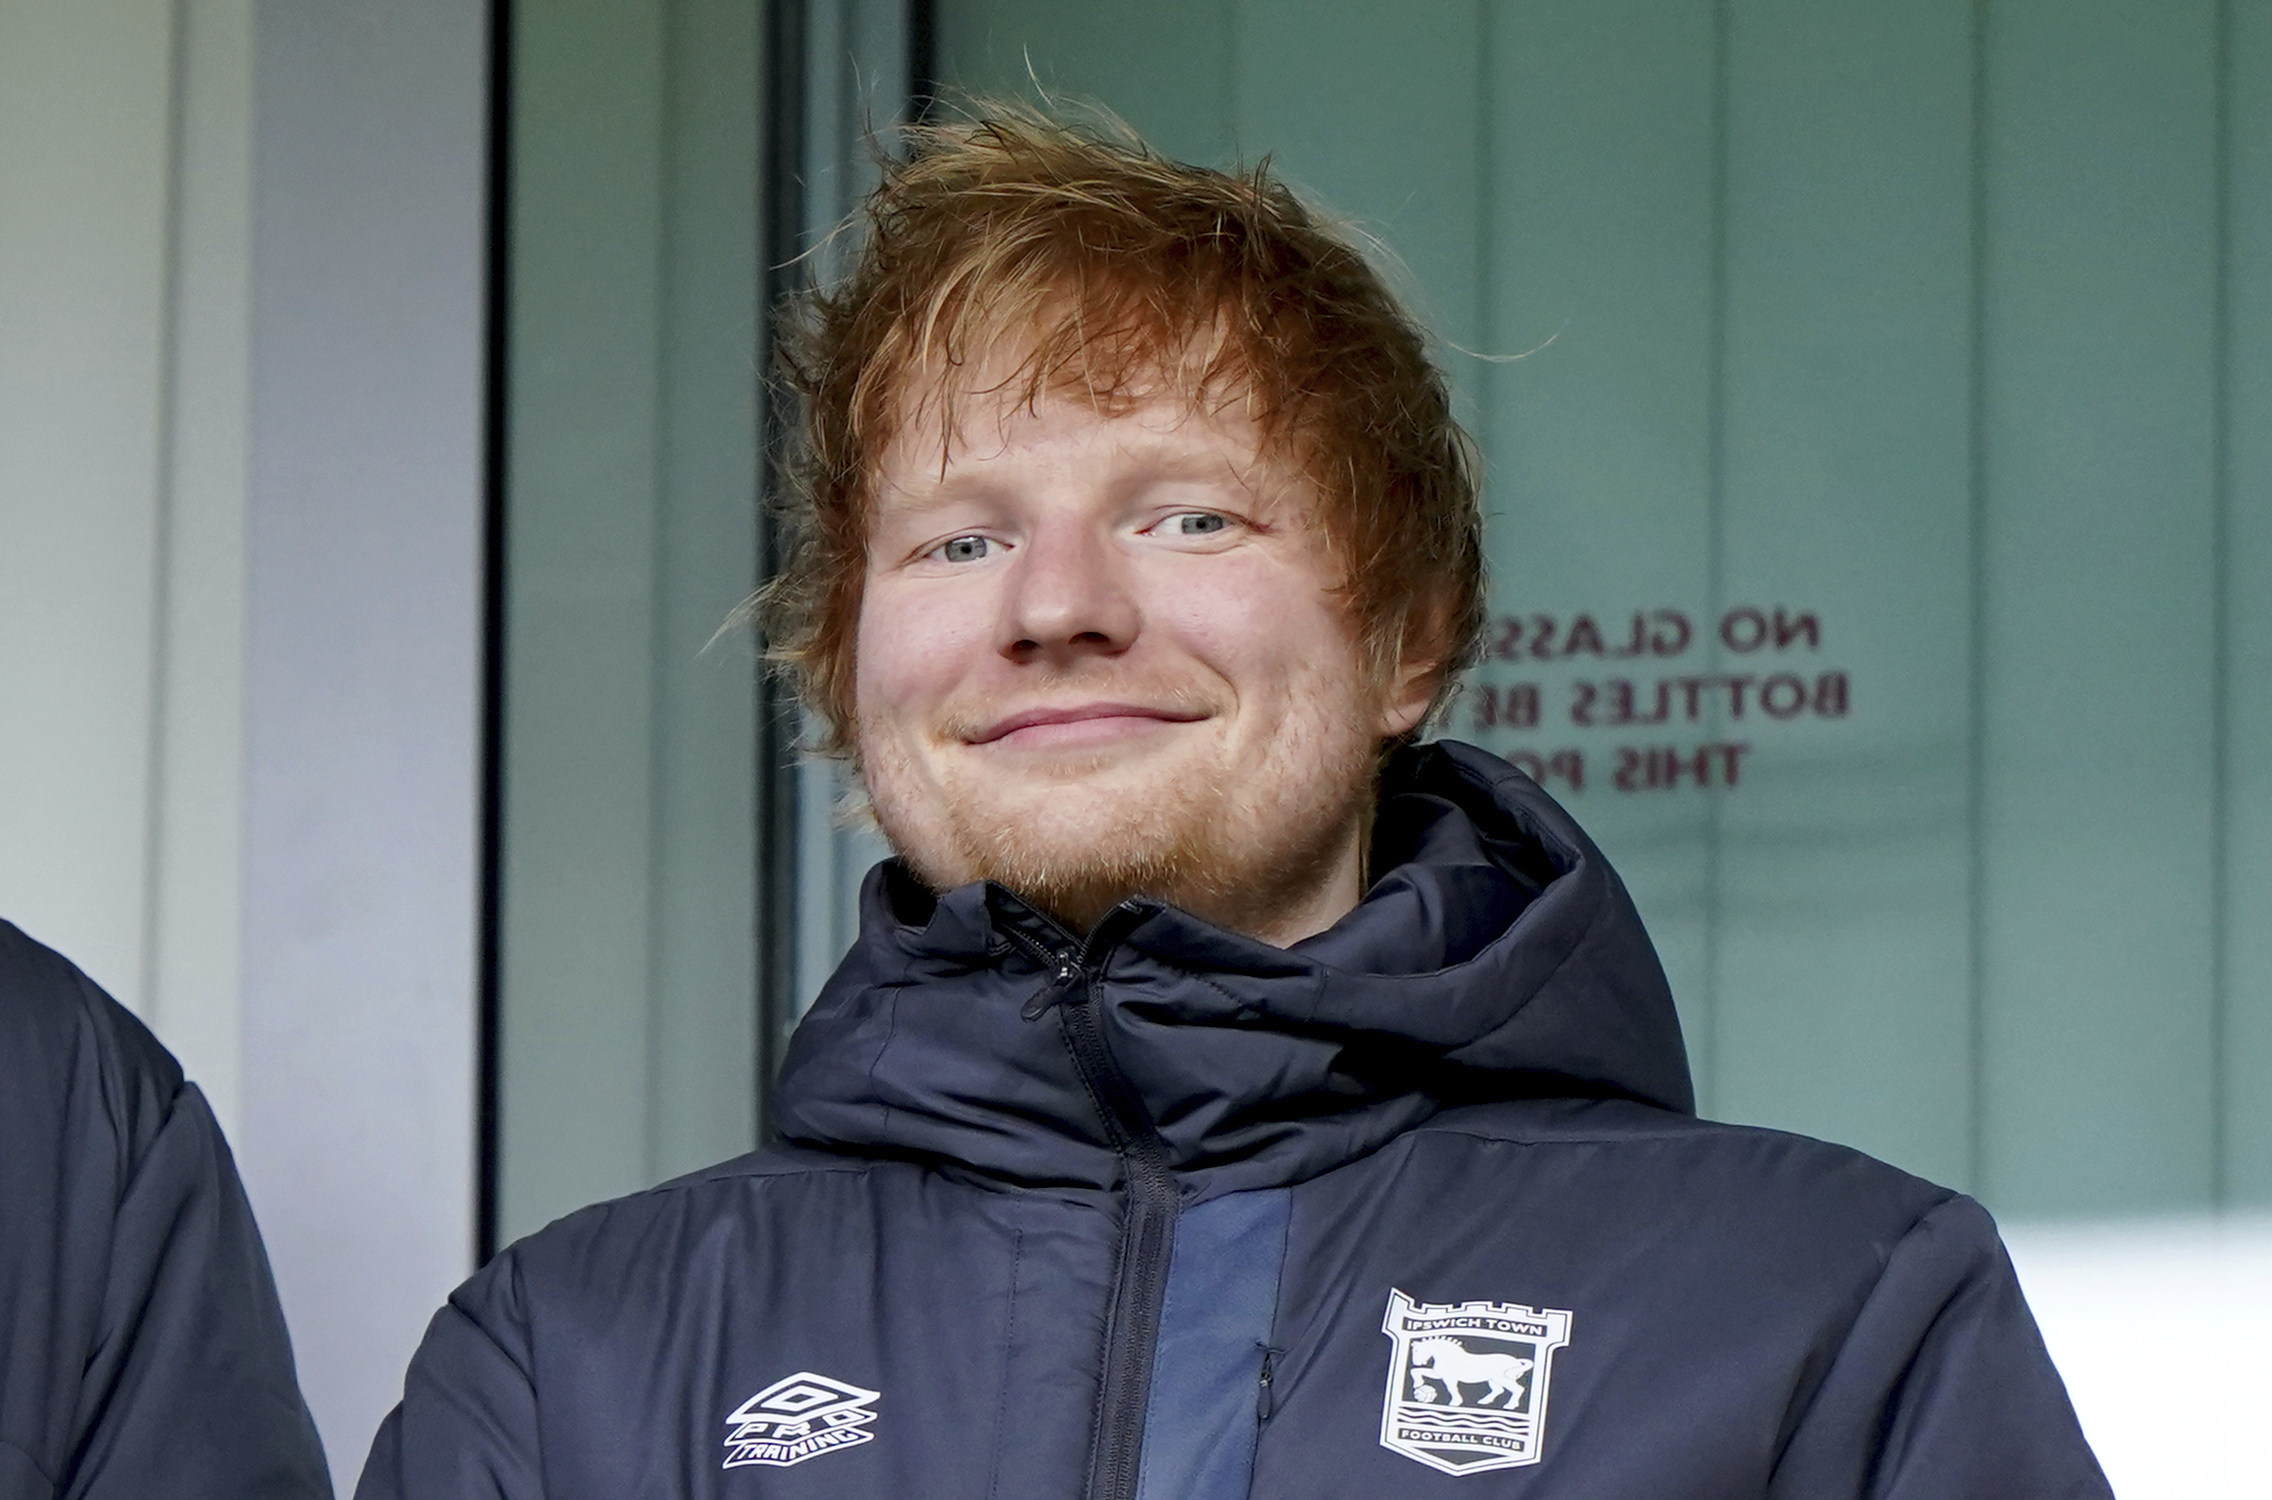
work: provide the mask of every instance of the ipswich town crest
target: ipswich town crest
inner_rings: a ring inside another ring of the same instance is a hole
[[[1541,1456],[1552,1351],[1569,1343],[1571,1312],[1484,1301],[1437,1305],[1418,1302],[1392,1288],[1382,1329],[1394,1340],[1380,1437],[1384,1447],[1450,1474],[1465,1474],[1537,1463]]]

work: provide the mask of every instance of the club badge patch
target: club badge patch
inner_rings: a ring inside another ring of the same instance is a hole
[[[810,1372],[798,1372],[768,1386],[744,1402],[729,1417],[723,1469],[749,1465],[791,1466],[817,1455],[870,1442],[875,1434],[866,1427],[877,1419],[869,1405],[879,1399],[879,1393]]]
[[[1571,1312],[1483,1301],[1439,1305],[1416,1302],[1400,1290],[1391,1290],[1383,1329],[1394,1342],[1383,1412],[1381,1443],[1389,1449],[1449,1474],[1465,1474],[1537,1463],[1541,1456],[1552,1352],[1569,1342]]]

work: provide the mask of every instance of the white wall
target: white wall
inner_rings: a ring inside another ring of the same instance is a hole
[[[0,14],[0,913],[68,954],[159,1029],[229,1124],[238,1104],[236,875],[241,738],[247,187],[251,0],[93,0],[11,6]]]
[[[301,1356],[302,1383],[339,1475],[355,1474],[428,1318],[472,1263],[480,835],[487,6],[477,0],[261,0],[255,10],[245,746],[242,1160]]]
[[[431,1312],[472,1265],[478,924],[487,7],[476,0],[18,0],[0,7],[0,913],[70,956],[151,1024],[209,1095],[230,1134],[271,1253],[309,1400],[346,1488]]]
[[[2258,1425],[2272,1404],[2272,1250],[2272,1216],[2258,1214],[2102,1223],[2047,1223],[2008,1227],[2006,1240],[2046,1341],[2115,1493],[2125,1500],[2260,1500],[2267,1488]]]
[[[0,52],[0,327],[0,705],[7,718],[0,759],[0,906],[35,934],[70,947],[101,981],[139,1002],[145,941],[144,876],[149,765],[152,610],[166,227],[170,6],[126,3],[11,8]]]

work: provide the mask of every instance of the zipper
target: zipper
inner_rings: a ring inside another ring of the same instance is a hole
[[[1121,1161],[1125,1204],[1106,1330],[1104,1362],[1093,1426],[1088,1500],[1136,1500],[1150,1382],[1180,1200],[1164,1143],[1133,1088],[1111,1057],[1100,1015],[1103,964],[1131,919],[1145,908],[1126,901],[1108,913],[1077,949],[1068,942],[1052,951],[1013,926],[1006,929],[1014,940],[1054,971],[1050,984],[1023,1011],[1029,1020],[1056,1008],[1069,1051]]]
[[[1078,956],[1071,947],[1054,953],[1027,935],[1012,930],[1016,943],[1054,971],[1049,982],[1032,997],[1021,1010],[1021,1017],[1028,1021],[1038,1020],[1054,1005],[1065,999],[1083,978]]]
[[[1258,1380],[1256,1415],[1258,1425],[1267,1422],[1274,1413],[1274,1374],[1275,1358],[1280,1351],[1265,1344],[1263,1348]]]

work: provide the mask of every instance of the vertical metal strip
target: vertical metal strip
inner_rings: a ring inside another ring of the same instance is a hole
[[[150,626],[148,636],[148,720],[146,728],[138,1007],[144,1020],[163,1028],[162,954],[169,714],[172,706],[168,647],[174,599],[174,552],[178,503],[180,371],[185,274],[183,264],[185,234],[190,24],[186,0],[170,6],[161,281],[155,423]]]
[[[1466,342],[1484,356],[1470,361],[1476,383],[1475,434],[1480,460],[1478,482],[1487,515],[1492,494],[1491,478],[1499,424],[1499,361],[1492,357],[1496,338],[1497,279],[1494,273],[1497,192],[1494,68],[1495,50],[1494,6],[1486,0],[1476,5],[1477,91],[1476,101],[1477,159],[1475,231],[1471,248],[1476,284],[1474,323]]]
[[[482,639],[480,723],[477,973],[477,1048],[474,1252],[476,1263],[486,1262],[498,1250],[501,1161],[501,959],[503,823],[504,679],[506,670],[508,337],[510,306],[509,250],[512,197],[512,0],[492,0],[487,9],[486,193],[482,449]]]
[[[651,1183],[671,1175],[662,1162],[663,1098],[672,1085],[671,1066],[664,1058],[667,1007],[665,944],[669,942],[666,888],[673,856],[666,805],[672,715],[671,587],[673,367],[677,211],[683,187],[677,176],[681,101],[680,36],[686,24],[685,7],[667,4],[656,7],[655,28],[660,80],[655,100],[653,161],[656,198],[654,277],[654,337],[648,352],[653,400],[647,483],[651,504],[646,592],[648,709],[645,732],[645,797],[649,850],[641,919],[645,934],[640,976],[646,1000],[641,1020],[640,1178]]]
[[[2212,498],[2211,913],[2211,996],[2210,1117],[2212,1202],[2225,1206],[2231,1190],[2228,1112],[2232,1082],[2229,1065],[2231,876],[2230,674],[2232,577],[2229,559],[2232,505],[2232,303],[2233,231],[2231,206],[2233,113],[2233,24],[2231,0],[2216,0],[2213,28],[2213,228],[2211,474]]]
[[[1244,127],[1241,104],[1243,70],[1241,12],[1241,0],[1221,0],[1224,43],[1227,56],[1227,97],[1225,101],[1225,116],[1230,138],[1220,144],[1229,162],[1245,162],[1249,156],[1243,139]]]
[[[1976,1195],[1984,1191],[1986,1167],[1986,943],[1985,840],[1988,439],[1987,425],[1988,157],[1989,0],[1973,0],[1971,24],[1968,404],[1969,652],[1967,690],[1967,1005],[1968,1191]]]
[[[1728,328],[1730,287],[1729,226],[1732,42],[1732,0],[1716,0],[1713,13],[1711,120],[1707,409],[1707,620],[1717,623],[1725,607],[1726,538],[1725,521]],[[1702,1054],[1695,1067],[1699,1113],[1710,1114],[1716,1109],[1720,1047],[1721,847],[1722,820],[1718,795],[1705,798],[1702,909],[1705,1018]],[[1716,630],[1706,644],[1717,671],[1719,646]]]
[[[806,76],[809,59],[809,0],[767,0],[766,55],[761,109],[763,277],[759,364],[766,375],[757,584],[773,577],[782,561],[782,538],[776,510],[781,498],[781,460],[788,422],[775,380],[775,322],[784,303],[805,285]],[[756,726],[758,1016],[754,1082],[759,1139],[771,1139],[769,1097],[795,1013],[799,791],[795,752],[800,723],[796,701],[779,676],[767,670],[760,685]]]
[[[937,26],[937,8],[935,0],[906,0],[907,104],[905,119],[916,126],[929,123],[939,108],[941,84]]]

